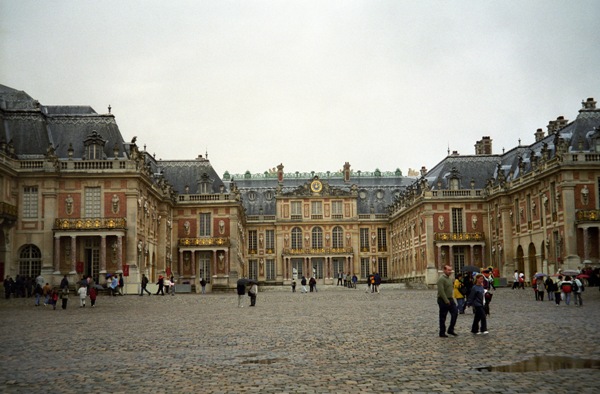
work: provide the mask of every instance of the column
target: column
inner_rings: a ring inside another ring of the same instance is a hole
[[[475,254],[474,245],[472,244],[468,246],[470,247],[470,253],[471,265],[475,265]]]
[[[100,270],[104,272],[106,272],[106,237],[105,235],[101,235],[100,252]]]
[[[76,273],[76,236],[72,234],[71,239],[71,272],[72,274]]]
[[[191,254],[190,258],[191,270],[191,276],[195,278],[196,276],[196,263],[197,265],[196,256],[197,258],[195,251],[192,251]]]
[[[588,227],[584,227],[583,230],[583,248],[584,256],[583,260],[588,260],[589,258],[589,236]]]
[[[122,272],[123,270],[122,248],[122,236],[118,234],[117,239],[117,270]]]
[[[443,267],[443,263],[444,265],[442,254],[442,245],[437,245],[438,253],[438,264],[440,271]]]
[[[451,245],[449,245],[448,262],[446,263],[452,267],[454,267],[453,250],[453,246]]]
[[[54,271],[55,273],[60,272],[60,238],[58,235],[54,240]]]

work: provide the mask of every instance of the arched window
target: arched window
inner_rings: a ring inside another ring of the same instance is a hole
[[[343,229],[339,226],[337,226],[333,228],[332,235],[332,247],[335,248],[343,248]]]
[[[29,276],[34,278],[40,275],[41,269],[41,254],[40,250],[37,246],[30,244],[23,246],[19,255],[19,275],[25,276]]]
[[[323,231],[320,227],[316,227],[312,229],[312,248],[317,249],[323,248]]]
[[[296,227],[292,229],[291,236],[291,248],[294,249],[302,249],[302,230],[298,227]]]

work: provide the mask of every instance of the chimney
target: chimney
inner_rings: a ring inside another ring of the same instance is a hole
[[[425,176],[427,172],[427,170],[425,166],[422,166],[420,170],[420,172],[421,176]]]
[[[539,128],[538,128],[535,133],[534,136],[535,136],[535,140],[536,142],[542,140],[544,137],[544,133],[543,129]]]
[[[582,110],[595,110],[596,108],[596,101],[592,98],[591,97],[586,100],[587,101],[582,101]]]
[[[551,135],[555,133],[559,130],[566,126],[568,124],[568,120],[563,117],[565,116],[560,116],[554,121],[550,121],[547,127],[548,131],[548,135]]]
[[[458,151],[455,150],[454,152],[453,150],[451,156],[459,156],[459,155]]]
[[[492,153],[492,141],[490,137],[488,136],[483,136],[481,140],[476,142],[475,147],[475,154],[478,155],[491,155]]]
[[[283,183],[284,176],[284,172],[283,171],[284,167],[282,163],[280,163],[277,167],[277,175],[278,183],[281,184]]]

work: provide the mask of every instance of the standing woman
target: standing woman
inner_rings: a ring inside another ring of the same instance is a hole
[[[460,291],[461,288],[465,289],[465,288],[462,282],[462,275],[461,273],[457,273],[455,277],[454,283],[453,285],[454,289],[453,291],[453,295],[456,300],[458,305],[458,309],[460,314],[464,314],[465,308],[465,303],[464,296]]]
[[[473,307],[474,313],[474,318],[471,330],[472,334],[488,334],[487,327],[487,321],[484,307],[485,303],[485,291],[482,285],[483,285],[484,278],[482,274],[477,274],[475,278],[475,284],[472,288],[468,298],[467,305]]]
[[[251,282],[250,286],[251,286],[249,291],[248,294],[250,296],[250,300],[251,300],[250,306],[254,306],[256,305],[256,301],[258,290],[257,283],[255,282]]]

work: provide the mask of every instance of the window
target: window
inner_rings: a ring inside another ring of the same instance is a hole
[[[335,219],[342,219],[343,217],[343,202],[341,201],[332,201],[332,218]]]
[[[519,230],[520,232],[520,203],[518,197],[514,202],[514,211],[513,215],[516,228],[517,233]]]
[[[275,243],[274,230],[266,230],[265,233],[265,241],[266,253],[274,253],[275,247]]]
[[[211,230],[211,213],[201,213],[200,216],[200,221],[199,236],[202,237],[210,237],[212,233]]]
[[[84,190],[84,199],[85,197],[84,206],[84,217],[89,218],[97,218],[102,217],[101,212],[101,191],[100,187],[86,187]]]
[[[463,229],[462,208],[452,208],[452,229],[453,233],[463,233]]]
[[[361,260],[360,267],[361,265],[361,270],[360,274],[362,278],[368,278],[368,277],[370,274],[370,259],[367,257],[362,257]]]
[[[312,229],[312,248],[316,249],[320,249],[323,248],[323,231],[320,227],[316,227]]]
[[[266,280],[275,280],[275,260],[273,259],[266,259]]]
[[[334,258],[336,257],[332,258],[332,267],[334,276],[336,279],[339,272],[345,273],[344,272],[344,258]]]
[[[248,252],[251,254],[256,254],[257,252],[257,231],[255,230],[249,230],[248,235]]]
[[[199,253],[199,274],[201,280],[203,277],[206,282],[210,283],[211,279],[210,263],[210,252],[203,252]]]
[[[295,269],[298,278],[301,278],[303,275],[303,264],[304,262],[302,258],[292,258],[291,261],[292,271],[292,275],[294,275],[294,271]]]
[[[339,226],[337,226],[333,228],[332,235],[332,247],[335,248],[343,248],[343,229]]]
[[[291,248],[294,249],[302,249],[303,245],[302,235],[302,231],[299,227],[295,227],[292,231],[291,236]]]
[[[313,201],[311,204],[312,210],[312,214],[311,218],[314,219],[322,219],[322,202],[320,201]]]
[[[23,218],[38,218],[38,190],[37,186],[31,186],[29,187],[24,187],[23,194]]]
[[[387,232],[386,228],[379,228],[378,227],[377,232],[378,251],[383,252],[387,251]]]
[[[454,246],[452,251],[453,255],[453,268],[455,272],[461,272],[465,264],[465,248],[462,246]]]
[[[21,251],[19,257],[19,275],[24,276],[29,276],[35,278],[40,274],[41,270],[41,253],[39,248],[34,245],[25,245]]]
[[[249,270],[249,271],[248,275],[249,279],[257,280],[257,260],[253,259],[254,260],[249,260],[248,264]]]
[[[556,188],[556,183],[551,181],[550,186],[550,199],[551,211],[553,214],[557,212],[557,206],[556,202],[557,200],[556,195],[557,197]]]
[[[388,271],[387,258],[380,258],[382,257],[378,258],[378,272],[381,278],[387,278],[388,276]]]
[[[367,228],[360,228],[360,248],[361,252],[368,252],[369,250],[369,229]]]
[[[302,202],[300,201],[292,201],[291,204],[291,219],[294,220],[301,220],[302,218]]]

